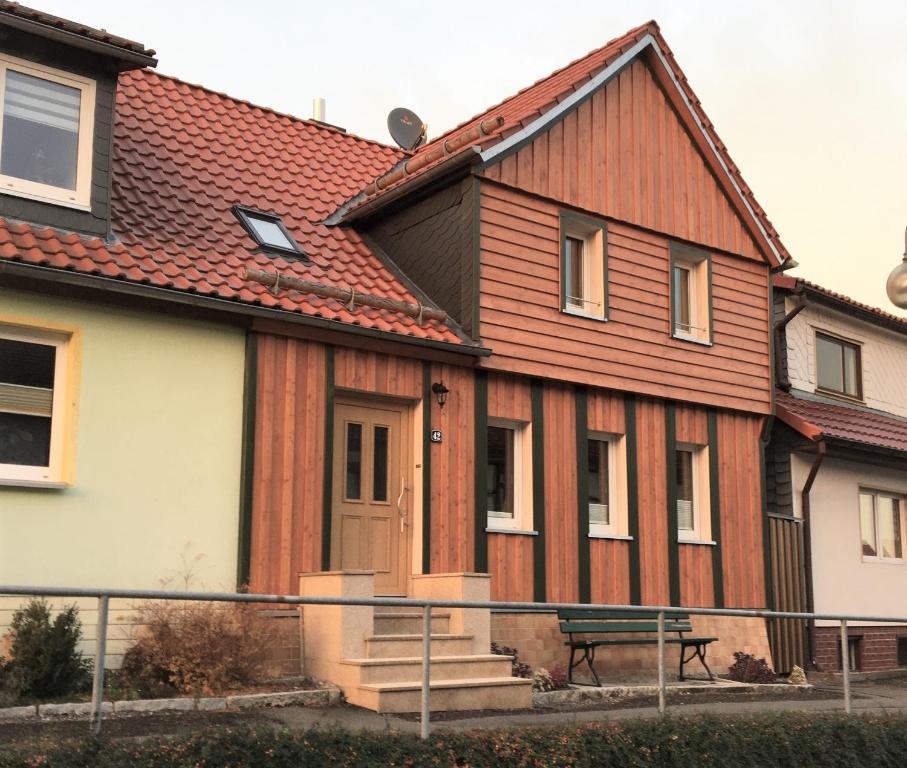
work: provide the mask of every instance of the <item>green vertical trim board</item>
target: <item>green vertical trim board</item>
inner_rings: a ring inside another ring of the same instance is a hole
[[[533,540],[533,571],[534,601],[543,603],[546,599],[545,535],[545,481],[544,440],[544,412],[543,408],[544,386],[540,380],[533,379],[530,384],[531,391],[532,417],[532,476],[533,520],[534,528],[538,535]]]
[[[713,590],[714,598],[714,607],[720,608],[724,607],[724,587],[722,554],[723,542],[721,531],[721,511],[719,461],[718,419],[716,409],[708,409],[708,439],[710,494],[711,538],[717,543],[712,549]]]
[[[474,536],[474,570],[478,573],[488,573],[488,564],[487,535],[485,530],[487,526],[487,447],[488,407],[487,374],[483,371],[476,371],[474,386],[474,453],[475,461]]]
[[[631,538],[629,545],[629,570],[630,604],[641,605],[640,540],[638,498],[638,484],[636,402],[634,395],[624,395],[626,456],[627,462],[627,489],[628,533]]]
[[[325,347],[325,392],[324,459],[322,485],[323,500],[322,511],[322,545],[321,550],[322,570],[327,571],[331,570],[331,546],[334,440],[335,361],[333,345]]]
[[[588,470],[588,393],[585,387],[577,386],[575,390],[575,424],[577,467],[577,491],[578,556],[579,601],[583,603],[591,603],[591,576],[589,526],[589,495],[586,477]]]

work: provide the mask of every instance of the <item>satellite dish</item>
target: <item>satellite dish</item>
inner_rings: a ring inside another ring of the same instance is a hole
[[[412,111],[398,106],[389,113],[387,120],[388,129],[393,140],[404,150],[413,150],[423,143],[425,139],[426,127],[420,118]]]

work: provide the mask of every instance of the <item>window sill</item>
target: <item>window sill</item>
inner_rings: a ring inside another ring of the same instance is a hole
[[[491,527],[486,527],[485,532],[488,533],[507,534],[511,535],[532,536],[537,536],[539,535],[538,531],[533,531],[518,529]]]
[[[598,315],[581,310],[565,307],[560,310],[564,314],[605,323],[609,322],[607,316]]]
[[[37,201],[48,204],[67,208],[85,212],[91,212],[91,205],[71,200],[65,200],[46,195],[37,194],[15,189],[3,183],[0,187],[0,193],[16,197]]]
[[[678,544],[685,544],[705,546],[717,546],[718,544],[715,540],[708,540],[688,539],[678,538]]]
[[[70,486],[68,483],[60,481],[37,480],[5,478],[0,478],[0,487],[17,487],[56,490],[63,490]]]
[[[827,389],[817,385],[815,389],[816,394],[824,396],[845,402],[854,404],[865,405],[865,400],[861,397],[857,397],[833,390]]]
[[[897,558],[875,557],[864,556],[861,561],[866,564],[873,564],[889,566],[902,566],[907,565],[907,561],[902,558]]]
[[[589,539],[609,540],[626,541],[633,541],[634,537],[627,535],[591,533],[591,532],[587,534]]]
[[[682,341],[703,346],[711,347],[715,345],[711,339],[701,339],[672,332],[672,337],[676,340]]]

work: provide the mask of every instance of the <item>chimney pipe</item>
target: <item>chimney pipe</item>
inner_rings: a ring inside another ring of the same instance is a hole
[[[325,113],[326,115],[326,104],[325,99],[321,97],[313,98],[313,106],[312,119],[321,122],[326,122]]]

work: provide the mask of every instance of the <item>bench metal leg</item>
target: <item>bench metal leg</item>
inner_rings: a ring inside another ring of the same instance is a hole
[[[681,645],[680,660],[680,670],[679,679],[681,682],[685,680],[684,673],[684,666],[695,658],[698,658],[708,675],[710,681],[714,681],[714,676],[705,660],[708,644],[700,643],[686,645]],[[690,648],[692,652],[687,659],[686,655],[686,648]]]
[[[602,687],[600,681],[593,667],[595,652],[595,646],[583,646],[583,656],[578,660],[574,661],[576,652],[579,648],[571,645],[570,663],[568,671],[568,683],[573,684],[573,679],[572,674],[575,667],[580,665],[585,661],[588,666],[596,686]]]

